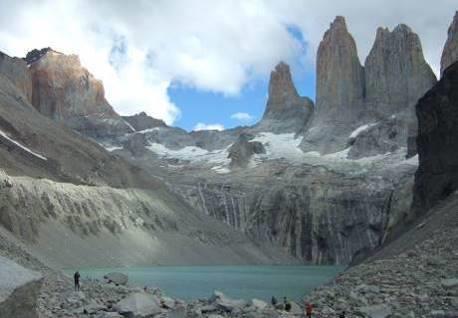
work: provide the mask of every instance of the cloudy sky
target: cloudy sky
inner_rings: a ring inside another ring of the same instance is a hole
[[[23,56],[31,49],[51,46],[55,50],[79,55],[83,65],[104,82],[107,98],[119,113],[128,114],[144,111],[153,116],[187,129],[217,129],[256,122],[264,110],[269,72],[282,59],[291,65],[296,84],[300,93],[314,98],[314,65],[316,48],[324,32],[336,15],[344,15],[357,43],[362,62],[371,48],[377,26],[395,27],[398,23],[406,23],[421,36],[426,59],[437,73],[448,26],[458,6],[457,0],[348,0],[344,1],[308,0],[100,0],[64,0],[60,1],[42,0],[0,0],[0,50],[10,55]]]

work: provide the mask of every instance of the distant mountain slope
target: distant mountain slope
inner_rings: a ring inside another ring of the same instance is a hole
[[[295,262],[271,247],[263,249],[253,243],[243,234],[212,218],[203,216],[176,194],[168,189],[165,183],[144,170],[109,152],[93,141],[63,125],[62,120],[54,121],[41,114],[30,104],[19,80],[14,81],[14,75],[23,76],[26,65],[10,59],[14,63],[0,68],[10,70],[7,76],[0,72],[0,169],[7,171],[1,182],[0,201],[0,225],[29,246],[35,255],[45,263],[60,266],[93,266],[165,264],[264,263]]]

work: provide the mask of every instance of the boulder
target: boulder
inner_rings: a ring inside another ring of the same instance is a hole
[[[359,311],[365,314],[370,318],[384,318],[388,317],[392,314],[392,310],[390,306],[383,304],[379,305],[376,305],[361,307],[360,306]]]
[[[443,279],[441,282],[441,284],[444,288],[449,289],[458,288],[458,278],[452,278],[448,279]]]
[[[126,285],[128,281],[128,276],[125,274],[117,272],[112,272],[107,274],[103,277],[109,282],[107,283],[113,283],[116,285]]]
[[[153,316],[162,312],[159,299],[155,296],[147,293],[134,293],[117,303],[114,307],[118,312],[126,317],[133,318],[144,318],[148,317]]]
[[[170,309],[174,308],[176,304],[175,300],[169,297],[161,297],[160,300],[161,305],[165,308]]]
[[[186,310],[186,306],[182,305],[179,305],[175,307],[175,308],[168,312],[168,318],[186,318],[187,311]]]
[[[264,301],[257,299],[252,299],[251,304],[255,309],[260,311],[266,309],[268,306],[268,304]]]
[[[214,294],[211,299],[211,302],[215,304],[217,308],[227,312],[232,312],[239,311],[243,308],[247,306],[247,302],[243,300],[235,300],[228,297],[221,292],[215,290]]]

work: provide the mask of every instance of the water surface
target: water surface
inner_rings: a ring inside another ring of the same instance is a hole
[[[79,270],[83,278],[102,279],[104,274],[113,271],[121,272],[129,275],[129,284],[139,286],[158,287],[170,296],[186,300],[211,297],[213,290],[219,290],[234,298],[248,299],[256,298],[268,300],[274,295],[279,299],[285,296],[291,299],[299,300],[316,287],[329,281],[345,268],[341,266],[175,266],[162,266],[160,267],[136,268],[112,268]]]

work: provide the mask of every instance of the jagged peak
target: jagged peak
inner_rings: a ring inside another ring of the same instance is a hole
[[[275,68],[271,73],[269,85],[269,98],[275,98],[276,96],[293,94],[294,96],[298,95],[295,87],[293,83],[289,65],[282,61],[277,64]]]
[[[410,27],[408,25],[404,24],[399,24],[394,28],[393,33],[414,33]]]
[[[408,25],[404,24],[398,24],[391,32],[389,28],[385,27],[378,27],[377,29],[376,36],[376,40],[379,39],[390,36],[396,36],[400,35],[403,36],[411,34],[416,34]]]
[[[45,56],[51,53],[53,54],[60,55],[64,55],[63,53],[55,50],[50,47],[46,47],[39,50],[38,49],[34,49],[32,50],[27,53],[25,58],[23,59],[26,61],[28,65],[32,64],[36,62]]]
[[[331,23],[330,28],[331,29],[338,29],[347,30],[347,27],[345,17],[341,16],[336,16],[333,22]]]

